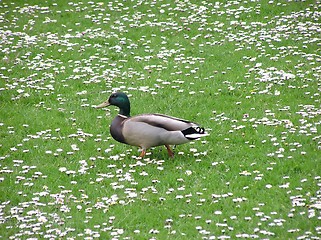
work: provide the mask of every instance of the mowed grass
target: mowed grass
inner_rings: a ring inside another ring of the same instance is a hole
[[[83,2],[58,0],[53,2],[35,1],[5,1],[0,3],[1,64],[0,99],[0,192],[0,236],[4,239],[60,239],[238,239],[254,238],[265,239],[321,239],[321,179],[320,90],[321,86],[320,25],[320,3],[313,1],[266,1],[262,2],[222,1],[99,1]],[[175,147],[175,159],[170,159],[164,147],[152,148],[144,159],[138,158],[139,153],[136,148],[118,143],[109,135],[109,125],[119,109],[110,107],[107,112],[93,108],[115,91],[123,91],[130,95],[133,115],[144,113],[162,113],[194,121],[205,127],[210,134],[201,140]]]

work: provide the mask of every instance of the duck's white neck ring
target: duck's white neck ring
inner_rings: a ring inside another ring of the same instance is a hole
[[[129,118],[127,116],[120,114],[117,115],[123,118]]]

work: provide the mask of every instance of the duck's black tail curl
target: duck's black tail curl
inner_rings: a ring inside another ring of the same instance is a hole
[[[195,140],[205,135],[208,135],[205,133],[205,129],[202,127],[190,127],[186,129],[181,131],[186,138],[190,140]]]
[[[205,129],[202,127],[196,127],[195,130],[200,134],[205,134]]]

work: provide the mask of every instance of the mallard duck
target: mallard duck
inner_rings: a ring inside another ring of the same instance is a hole
[[[98,108],[103,108],[111,105],[119,107],[119,113],[113,120],[110,126],[110,132],[112,136],[116,141],[127,144],[140,147],[142,150],[140,157],[144,157],[148,148],[164,145],[166,148],[170,157],[175,156],[169,145],[177,145],[186,143],[192,140],[196,140],[203,136],[207,135],[204,129],[192,122],[185,120],[160,114],[143,114],[132,117],[130,115],[130,102],[128,96],[122,92],[118,92],[111,94],[108,100],[95,107]]]

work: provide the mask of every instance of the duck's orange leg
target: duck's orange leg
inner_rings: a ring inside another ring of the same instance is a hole
[[[174,157],[174,154],[169,145],[165,145],[166,148],[168,152],[168,154],[170,157]]]
[[[146,150],[144,149],[142,149],[142,151],[140,155],[141,159],[142,157],[143,159],[146,154]]]

